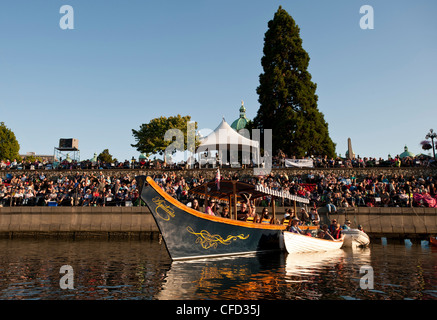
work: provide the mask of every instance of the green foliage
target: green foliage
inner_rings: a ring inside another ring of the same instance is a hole
[[[112,163],[114,161],[111,154],[110,154],[108,149],[104,149],[98,156],[97,159],[102,162],[107,163]]]
[[[26,156],[24,160],[29,163],[33,163],[37,161],[40,162],[42,162],[43,161],[41,157],[37,157],[33,155],[29,155],[31,156]]]
[[[146,153],[147,156],[157,153],[161,155],[165,152],[165,149],[174,141],[165,141],[164,137],[167,131],[171,129],[178,129],[182,131],[183,135],[184,143],[178,147],[179,152],[187,149],[187,123],[191,121],[191,116],[186,116],[176,115],[178,116],[162,117],[153,119],[148,123],[141,125],[139,130],[132,129],[133,135],[137,143],[130,145],[135,148],[141,153]],[[194,130],[197,130],[197,123],[195,123]],[[198,142],[196,142],[196,147],[198,146]]]
[[[335,145],[329,137],[328,126],[317,106],[316,84],[311,81],[311,75],[307,70],[310,58],[308,54],[302,47],[302,41],[299,28],[291,16],[280,6],[272,20],[268,22],[268,29],[265,34],[263,51],[264,55],[261,60],[264,72],[259,76],[260,84],[257,90],[259,98],[260,107],[254,121],[254,126],[261,129],[273,129],[272,141],[274,154],[282,150],[290,156],[294,155],[299,158],[313,155],[335,157]]]
[[[21,158],[19,155],[20,146],[13,131],[6,127],[4,123],[0,121],[0,160],[5,160],[9,159],[12,162],[15,158],[18,162]]]

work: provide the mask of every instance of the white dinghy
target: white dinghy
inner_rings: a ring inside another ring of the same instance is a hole
[[[287,252],[290,253],[316,252],[327,251],[339,249],[343,246],[344,238],[337,240],[327,240],[323,239],[300,234],[287,231],[284,231],[284,241]]]
[[[370,239],[368,235],[364,232],[358,229],[347,229],[340,232],[345,235],[344,239],[344,243],[343,246],[345,247],[349,247],[366,246],[370,244]]]

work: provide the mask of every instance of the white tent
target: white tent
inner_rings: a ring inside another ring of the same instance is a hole
[[[219,151],[220,157],[221,158],[229,152],[231,156],[231,162],[237,161],[238,151],[242,151],[243,157],[253,154],[255,155],[258,163],[259,151],[259,142],[255,140],[252,140],[235,131],[224,119],[214,131],[200,141],[200,145],[196,151],[198,153],[204,152]]]

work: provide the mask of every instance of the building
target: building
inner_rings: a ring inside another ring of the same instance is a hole
[[[34,152],[28,152],[25,154],[20,155],[21,158],[25,160],[29,157],[33,157],[34,158],[39,159],[42,161],[53,162],[54,160],[54,156],[52,155],[41,155],[37,154]]]
[[[399,156],[401,159],[407,157],[409,157],[414,158],[415,156],[416,155],[408,151],[408,149],[406,145],[404,148],[404,152],[399,155]]]
[[[248,120],[246,117],[246,110],[244,106],[244,102],[242,101],[241,100],[240,114],[239,118],[234,121],[231,125],[231,129],[232,128],[238,132],[240,130],[245,128],[248,122]]]

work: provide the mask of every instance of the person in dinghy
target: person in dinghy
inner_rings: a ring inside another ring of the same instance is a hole
[[[299,225],[300,219],[296,217],[295,216],[292,220],[290,227],[288,229],[289,232],[295,233],[303,235],[311,236],[311,234],[308,229],[304,231],[301,229],[300,229]]]
[[[302,230],[299,227],[299,221],[300,221],[297,217],[293,217],[292,220],[291,225],[288,230],[289,231],[293,233],[302,234],[304,234]]]
[[[338,222],[337,224],[335,224],[333,231],[332,230],[331,234],[335,241],[336,240],[342,240],[344,238],[344,234],[340,231],[342,231],[341,226]]]

